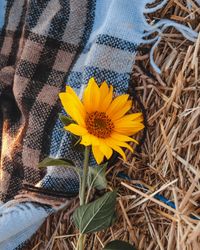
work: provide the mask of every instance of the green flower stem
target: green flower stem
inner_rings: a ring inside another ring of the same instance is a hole
[[[90,148],[91,147],[87,146],[85,148],[84,160],[83,167],[83,173],[81,182],[80,197],[80,206],[85,204],[85,199],[86,187],[88,172],[88,166],[89,168],[88,164],[89,160]]]
[[[85,148],[84,158],[83,169],[83,174],[81,179],[80,194],[79,192],[80,202],[80,206],[85,204],[86,188],[88,173],[88,165],[90,152],[90,148],[91,147],[87,146]],[[78,250],[84,250],[84,247],[85,235],[81,234],[79,235],[78,244]]]
[[[81,233],[79,236],[78,241],[78,246],[77,250],[84,250],[84,246],[85,240],[86,235],[85,235]]]

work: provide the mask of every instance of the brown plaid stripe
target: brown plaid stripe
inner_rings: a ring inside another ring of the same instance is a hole
[[[1,157],[1,166],[0,199],[3,201],[10,199],[20,190],[23,181],[35,184],[41,179],[40,172],[37,168],[37,163],[48,153],[51,130],[56,118],[57,112],[60,108],[58,100],[58,94],[64,86],[64,80],[77,54],[83,46],[83,39],[88,12],[89,0],[59,1],[50,0],[41,2],[33,1],[21,1],[10,1],[7,7],[6,22],[2,34],[0,42],[0,65],[2,70],[11,65],[14,67],[13,86],[13,91],[10,95],[14,97],[14,103],[19,111],[19,115],[13,115],[11,110],[3,114],[3,131],[2,135],[3,139]],[[55,9],[54,15],[49,11],[52,7]],[[12,144],[5,145],[7,138]],[[8,118],[5,122],[5,114]],[[0,75],[0,85],[2,80]]]

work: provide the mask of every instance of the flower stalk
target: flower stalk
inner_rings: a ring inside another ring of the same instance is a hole
[[[87,146],[85,148],[84,158],[83,169],[83,173],[81,182],[80,195],[79,194],[80,200],[80,205],[84,205],[85,204],[85,200],[86,186],[87,182],[88,170],[88,166],[89,168],[88,164],[89,160],[90,148],[91,147]]]
[[[90,148],[91,147],[87,146],[85,148],[84,158],[83,169],[83,174],[81,180],[81,184],[79,196],[80,200],[80,206],[85,204],[86,198],[85,196],[86,192],[87,181],[88,173],[89,164],[88,166],[89,161],[90,149]],[[84,242],[85,236],[82,234],[79,235],[78,244],[78,250],[84,250]]]

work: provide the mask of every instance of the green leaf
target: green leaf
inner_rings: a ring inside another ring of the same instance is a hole
[[[117,240],[115,240],[110,242],[101,250],[136,250],[136,248],[128,243],[123,241]]]
[[[67,126],[71,124],[71,123],[75,123],[74,122],[70,117],[62,115],[63,114],[59,114],[59,118],[64,125],[65,126]]]
[[[105,194],[100,198],[88,204],[78,207],[75,211],[73,215],[73,219],[76,226],[82,234],[100,231],[107,228],[111,226],[113,222],[113,218],[115,215],[115,207],[117,194],[115,190],[114,192],[109,192]]]
[[[89,167],[88,178],[88,187],[94,187],[99,190],[105,189],[107,186],[107,182],[105,174],[107,165],[107,163],[105,164],[93,167]]]
[[[74,168],[73,165],[74,167],[74,163],[70,160],[64,159],[56,159],[48,157],[46,158],[41,162],[38,165],[39,168],[43,168],[49,166],[63,166],[71,168]]]

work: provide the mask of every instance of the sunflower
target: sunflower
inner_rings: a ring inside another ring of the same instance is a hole
[[[66,88],[66,92],[58,94],[63,106],[68,115],[73,119],[74,123],[64,127],[66,130],[76,135],[81,137],[80,143],[86,146],[90,146],[91,144],[93,154],[98,164],[102,162],[105,156],[108,160],[112,156],[113,150],[119,153],[125,161],[127,159],[122,148],[126,148],[133,152],[132,147],[126,142],[133,142],[138,143],[136,140],[130,137],[144,128],[142,113],[138,113],[126,114],[132,108],[132,102],[129,98],[129,94],[124,94],[113,98],[113,87],[109,85],[104,81],[99,88],[94,78],[90,78],[88,84],[83,93],[83,98],[80,100],[74,90],[68,86]]]

